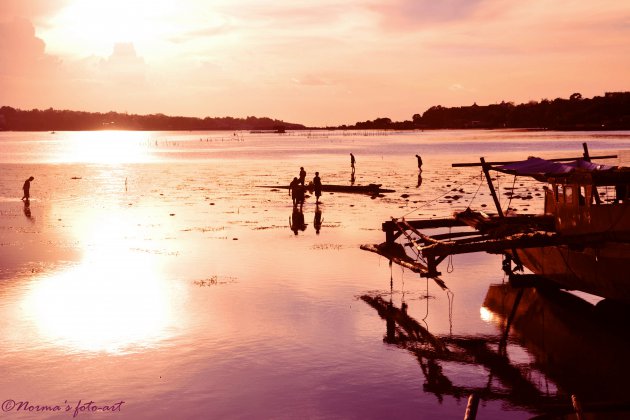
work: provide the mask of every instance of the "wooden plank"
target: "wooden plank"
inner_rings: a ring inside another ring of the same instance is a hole
[[[421,274],[428,274],[428,269],[423,263],[417,262],[413,260],[409,257],[396,254],[386,247],[377,245],[370,244],[360,245],[360,249],[376,253],[386,258],[399,265],[409,269],[414,272]]]
[[[412,226],[416,229],[429,229],[447,227],[451,227],[466,226],[466,224],[461,221],[457,220],[453,218],[446,218],[444,219],[435,219],[413,220],[407,220],[407,223]],[[382,223],[382,231],[392,231],[397,230],[396,224],[392,220]]]
[[[501,238],[481,240],[473,243],[465,243],[458,241],[442,242],[438,244],[428,245],[422,248],[421,253],[426,257],[479,252],[502,253],[509,249],[532,248],[566,245],[586,246],[610,241],[613,242],[630,243],[630,234],[622,232],[606,232],[590,234],[572,235],[562,235],[555,233],[541,231],[530,233],[520,233]]]
[[[360,249],[376,253],[403,267],[407,268],[416,273],[419,273],[421,276],[430,278],[434,280],[436,284],[444,290],[448,289],[444,281],[438,277],[439,273],[431,273],[427,266],[426,266],[420,262],[414,260],[404,253],[404,250],[400,244],[384,243],[379,245],[367,244],[361,245]]]
[[[440,243],[440,241],[433,238],[420,232],[408,223],[403,218],[401,222],[399,223],[403,226],[398,226],[402,229],[406,228],[410,230],[423,241],[426,243]],[[408,239],[412,240],[412,237]]]

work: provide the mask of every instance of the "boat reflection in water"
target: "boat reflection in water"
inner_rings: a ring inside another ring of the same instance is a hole
[[[594,305],[572,294],[555,289],[528,288],[516,289],[507,284],[490,286],[484,304],[493,321],[503,329],[510,315],[514,311],[510,334],[534,356],[536,366],[551,380],[556,384],[560,392],[568,396],[574,395],[578,397],[585,412],[590,411],[601,413],[596,418],[628,418],[630,414],[630,398],[628,383],[630,376],[630,337],[627,332],[630,311],[625,307],[613,307],[606,299]],[[514,304],[520,292],[521,297],[516,309]]]
[[[398,308],[380,296],[365,295],[360,298],[373,308],[386,323],[384,342],[404,349],[416,356],[425,379],[424,391],[435,395],[441,403],[445,395],[461,399],[475,393],[481,400],[496,400],[540,414],[544,418],[561,418],[565,414],[574,414],[570,396],[576,395],[585,411],[606,408],[608,417],[595,418],[618,418],[620,408],[628,399],[626,382],[630,369],[627,353],[630,347],[628,338],[620,333],[620,328],[606,323],[594,306],[572,295],[562,292],[541,292],[534,289],[524,289],[510,327],[506,332],[507,319],[513,310],[518,291],[507,285],[494,285],[489,288],[481,313],[484,319],[494,321],[499,328],[495,336],[478,336],[434,335],[407,313],[405,304]],[[471,366],[484,377],[475,382],[448,377],[447,373],[465,369]],[[524,346],[532,356],[531,361],[524,360],[515,343]],[[507,332],[513,335],[509,341]]]

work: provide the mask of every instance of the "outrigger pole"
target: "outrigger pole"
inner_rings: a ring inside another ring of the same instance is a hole
[[[393,219],[382,224],[382,229],[385,233],[385,242],[377,245],[361,245],[361,249],[377,253],[402,266],[408,268],[424,277],[432,278],[443,288],[447,287],[439,277],[440,273],[436,267],[450,255],[482,251],[505,255],[504,269],[511,279],[526,280],[536,280],[541,276],[535,275],[517,275],[513,272],[523,270],[517,249],[551,246],[584,244],[593,242],[610,241],[627,241],[626,235],[619,235],[612,232],[605,232],[566,236],[556,232],[553,215],[513,215],[507,218],[503,211],[489,172],[491,170],[512,174],[513,173],[496,166],[523,162],[521,161],[487,162],[482,156],[479,163],[453,163],[452,167],[468,167],[481,166],[488,184],[498,215],[494,216],[468,209],[450,218],[417,220]],[[421,232],[420,229],[429,229],[459,227],[469,226],[473,231],[460,231],[430,235]],[[423,261],[419,261],[407,255],[404,246],[395,241],[401,236],[405,237],[409,244]],[[590,156],[586,143],[583,143],[584,153],[582,159],[589,162],[594,159],[616,159],[617,155]],[[556,162],[577,160],[581,157],[546,159]],[[512,261],[516,264],[513,270],[511,266]],[[600,195],[594,194],[596,201]]]

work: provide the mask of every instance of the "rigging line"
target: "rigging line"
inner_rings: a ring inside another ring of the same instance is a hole
[[[462,184],[460,184],[454,183],[452,187],[447,187],[448,189],[449,190],[440,195],[432,199],[425,201],[422,205],[415,208],[400,217],[405,217],[412,213],[424,208],[429,204],[430,204],[442,198],[449,193],[450,193],[454,186],[459,186],[461,187],[466,185],[475,179],[477,175],[470,177],[467,181]]]
[[[426,294],[425,298],[426,302],[426,314],[424,318],[422,320],[425,324],[427,327],[427,332],[428,330],[428,325],[426,322],[427,317],[428,319],[429,313],[429,279],[427,276],[426,281]]]
[[[515,182],[517,177],[518,176],[514,175],[513,183],[511,191],[509,196],[509,200],[507,205],[505,208],[505,212],[507,213],[509,211],[512,199],[514,195],[514,190]]]
[[[401,278],[402,295],[401,298],[401,309],[403,306],[404,303],[405,305],[405,291],[404,274]]]
[[[480,178],[478,187],[473,196],[468,204],[467,208],[469,208],[476,197],[480,189],[483,184],[483,171],[480,171]]]
[[[450,289],[446,291],[447,293],[447,297],[449,304],[449,309],[448,307],[449,313],[449,327],[450,325],[449,333],[452,337],[452,332],[453,324],[452,320],[453,314],[454,298],[454,294]]]
[[[390,292],[394,291],[393,290],[393,270],[391,260],[390,261]]]
[[[447,273],[451,274],[454,270],[453,261],[453,254],[449,254],[447,268]],[[449,227],[449,236],[451,233],[452,229],[453,228]]]

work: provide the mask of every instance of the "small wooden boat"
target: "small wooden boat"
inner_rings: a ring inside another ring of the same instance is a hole
[[[381,184],[355,185],[343,185],[325,184],[320,188],[324,192],[355,193],[373,195],[396,192],[394,190],[381,188]],[[291,187],[284,185],[277,185],[273,186],[269,185],[259,186],[259,188],[289,189]],[[308,191],[312,193],[314,187],[310,184],[305,186]]]

